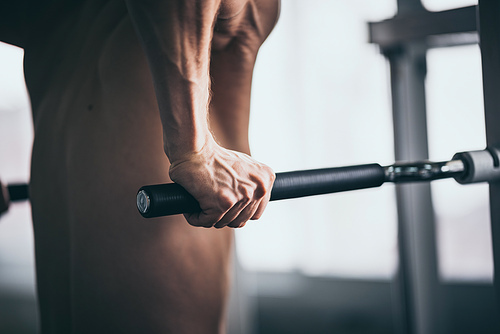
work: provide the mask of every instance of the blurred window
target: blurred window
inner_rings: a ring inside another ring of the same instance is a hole
[[[281,18],[275,30],[262,48],[257,63],[254,79],[250,135],[253,156],[279,171],[339,166],[375,162],[388,165],[394,161],[392,121],[388,65],[376,46],[368,44],[367,22],[385,19],[395,14],[395,1],[373,1],[367,0],[345,1],[318,0],[308,1],[282,1]],[[270,203],[261,220],[249,223],[237,233],[237,248],[242,265],[249,270],[280,271],[298,271],[311,275],[331,275],[349,277],[390,277],[394,271],[397,257],[396,236],[396,208],[394,188],[385,184],[382,188]]]
[[[434,160],[449,160],[455,152],[484,149],[486,147],[480,52],[478,45],[429,50],[428,54],[427,97],[429,142],[430,158]],[[446,280],[492,280],[493,270],[489,209],[488,184],[460,185],[451,179],[432,183],[433,201],[437,220],[438,258],[440,276]]]
[[[15,182],[25,182],[29,181],[30,158],[33,134],[32,129],[31,111],[23,74],[23,50],[19,48],[0,42],[0,180],[5,184]],[[31,213],[29,203],[12,203],[8,212],[0,217],[0,295],[6,292],[10,293],[27,294],[34,297],[34,270],[33,247],[33,235],[31,221]]]
[[[476,0],[422,0],[422,2],[425,8],[431,11],[441,11],[456,8],[464,7],[473,5],[477,5],[478,1]]]

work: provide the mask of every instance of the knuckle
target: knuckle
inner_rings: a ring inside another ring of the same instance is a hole
[[[247,204],[250,202],[254,195],[254,191],[251,187],[245,186],[240,188],[241,200],[242,203]]]
[[[231,196],[230,196],[224,195],[226,196],[221,196],[219,200],[219,208],[222,212],[226,212],[234,206],[235,202]]]
[[[269,184],[272,185],[274,182],[276,178],[276,176],[273,169],[267,166],[266,167],[267,171],[268,179]]]
[[[272,184],[270,184],[264,179],[257,183],[256,184],[256,188],[255,190],[256,198],[260,199],[264,197],[266,197],[265,196],[271,188]]]
[[[274,183],[276,177],[274,171],[269,167],[265,165],[263,165],[263,171],[259,179],[258,186],[262,192],[267,193],[272,187]]]
[[[260,199],[266,196],[267,190],[265,186],[264,185],[260,185],[256,188],[255,193],[255,195],[256,199]]]

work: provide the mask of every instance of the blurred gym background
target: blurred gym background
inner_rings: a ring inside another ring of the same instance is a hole
[[[395,280],[398,264],[398,221],[395,186],[385,184],[382,188],[271,203],[263,218],[237,231],[237,258],[236,283],[229,320],[229,333],[261,334],[270,333],[401,333],[399,298]],[[260,52],[254,76],[250,136],[253,156],[278,171],[328,167],[375,162],[385,165],[395,162],[389,64],[377,45],[369,43],[368,22],[377,22],[393,17],[402,3],[416,1],[390,0],[283,0],[280,21]],[[492,287],[493,271],[487,184],[460,186],[453,180],[440,180],[431,184],[435,234],[429,236],[435,240],[439,295],[440,333],[496,333],[500,328]],[[436,161],[449,160],[455,152],[484,149],[485,143],[480,54],[478,45],[472,42],[450,47],[435,47],[427,51],[426,99],[429,158]],[[0,217],[0,333],[36,333],[37,321],[32,233],[29,203],[13,204],[8,213]],[[30,108],[22,73],[23,50],[0,43],[0,177],[3,183],[28,182],[32,132]],[[422,3],[428,11],[439,11],[478,4],[473,0],[426,0]]]

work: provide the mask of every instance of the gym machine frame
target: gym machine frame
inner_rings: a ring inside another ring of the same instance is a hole
[[[422,5],[420,0],[397,0],[398,11],[395,17],[381,22],[370,23],[370,42],[378,45],[390,64],[396,160],[426,159],[428,155],[425,96],[426,52],[428,48],[475,44],[480,40],[483,74],[483,81],[487,143],[488,147],[498,147],[500,143],[500,97],[495,90],[500,86],[499,42],[500,38],[500,3],[496,0],[479,0],[479,5],[437,12],[429,12]],[[398,207],[398,235],[399,265],[395,285],[394,313],[397,320],[396,333],[433,333],[448,332],[446,314],[443,314],[443,287],[440,283],[437,270],[437,253],[435,227],[430,188],[428,184],[416,185],[405,185],[396,187]],[[500,183],[490,180],[490,203],[496,292],[499,296],[500,244],[500,207],[494,203],[500,202]]]

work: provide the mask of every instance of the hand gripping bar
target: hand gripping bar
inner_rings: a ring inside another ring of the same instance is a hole
[[[426,181],[453,177],[461,182],[468,174],[466,167],[471,164],[458,158],[462,156],[458,153],[455,160],[440,162],[431,162],[425,161],[410,163],[399,163],[389,166],[383,167],[378,164],[372,164],[352,166],[278,173],[271,192],[271,201],[354,190],[381,186],[385,182],[400,183]],[[183,188],[179,184],[171,183],[170,184],[152,185],[142,187],[137,194],[137,206],[141,215],[147,218],[184,213],[199,212],[200,208],[198,202]],[[500,168],[495,178],[500,180]],[[472,152],[465,152],[461,154],[467,154]]]
[[[385,173],[384,168],[377,164],[331,168],[277,173],[271,193],[271,201],[338,192],[379,186],[385,182]],[[169,184],[151,185],[142,187],[137,194],[137,206],[141,214],[147,218],[184,213],[200,212],[200,208],[198,202],[183,188],[179,184],[171,183]]]

